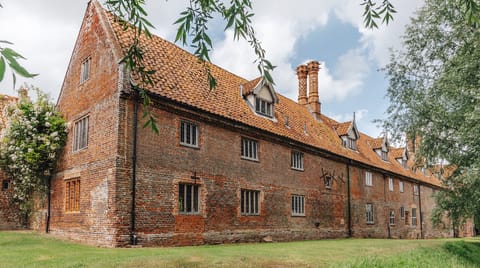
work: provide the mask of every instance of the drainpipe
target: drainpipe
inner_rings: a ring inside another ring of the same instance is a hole
[[[130,242],[131,245],[137,245],[137,236],[135,232],[135,219],[136,213],[135,215],[136,192],[136,174],[137,152],[137,136],[138,104],[138,93],[135,89],[134,105],[133,124],[133,144],[132,167],[132,192],[131,215],[131,219]]]
[[[49,233],[50,218],[51,208],[51,178],[48,178],[47,187],[47,214],[45,232],[48,233]]]
[[[352,236],[352,229],[351,210],[351,199],[350,172],[350,164],[351,160],[348,160],[347,164],[346,168],[347,166],[347,215],[348,233],[348,237],[351,238]]]
[[[421,191],[420,184],[416,184],[418,185],[418,190],[419,206],[419,213],[420,213],[419,217],[420,221],[420,225],[421,239],[424,239],[423,228],[423,221],[421,199]]]

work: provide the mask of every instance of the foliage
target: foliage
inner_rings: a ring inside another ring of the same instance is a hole
[[[56,112],[54,106],[39,89],[30,87],[30,91],[37,91],[36,101],[32,101],[25,96],[21,97],[17,104],[6,107],[3,117],[8,118],[6,128],[1,130],[0,137],[0,164],[3,170],[12,180],[14,187],[14,201],[18,203],[23,213],[28,214],[31,208],[32,194],[35,192],[46,193],[48,184],[54,171],[57,160],[66,141],[67,131],[65,121],[58,112]]]
[[[38,74],[33,74],[28,72],[23,66],[18,63],[18,59],[25,59],[24,57],[11,48],[3,46],[0,46],[0,81],[2,81],[4,77],[6,71],[7,65],[11,68],[12,72],[13,81],[13,85],[15,88],[16,80],[16,74],[26,78],[33,78]],[[12,43],[4,40],[0,40],[0,45],[13,45]]]
[[[404,50],[393,53],[389,64],[385,69],[390,82],[387,95],[391,103],[387,111],[389,115],[386,125],[394,134],[409,133],[410,138],[415,138],[420,145],[417,154],[417,166],[427,165],[437,172],[438,176],[443,179],[446,190],[437,195],[437,208],[435,220],[439,222],[444,210],[456,226],[480,211],[480,135],[480,64],[478,60],[480,56],[480,34],[476,23],[471,23],[473,19],[467,16],[472,8],[478,9],[475,3],[469,1],[460,1],[460,6],[455,0],[428,0],[425,5],[407,28],[403,40]]]

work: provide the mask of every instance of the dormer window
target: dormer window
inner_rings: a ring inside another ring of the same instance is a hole
[[[382,160],[387,161],[388,161],[388,152],[384,151],[381,151],[381,156]]]
[[[269,117],[273,117],[273,105],[272,103],[257,97],[256,98],[255,111],[259,114],[261,114]]]
[[[357,128],[355,121],[355,114],[354,117],[353,121],[345,122],[346,123],[341,123],[334,127],[335,130],[340,137],[341,138],[343,147],[356,151],[357,149],[357,145],[356,143],[360,136],[360,134]]]
[[[402,167],[406,169],[407,169],[407,160],[406,159],[402,159],[401,162]]]
[[[277,96],[271,83],[259,77],[260,78],[255,79],[244,84],[240,85],[241,93],[248,105],[256,115],[259,115],[274,119],[274,104],[279,101]]]

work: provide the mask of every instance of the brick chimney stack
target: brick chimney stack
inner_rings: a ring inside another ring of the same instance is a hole
[[[318,61],[311,61],[307,64],[308,74],[308,80],[309,84],[308,95],[308,104],[311,110],[311,111],[316,117],[318,119],[321,113],[321,105],[319,100],[318,89],[318,74],[320,67],[320,65]]]
[[[298,85],[299,92],[298,99],[298,103],[301,105],[306,105],[307,103],[307,79],[308,69],[306,65],[300,65],[297,67]]]

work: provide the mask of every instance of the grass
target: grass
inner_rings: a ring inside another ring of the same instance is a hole
[[[348,239],[308,241],[281,243],[242,244],[167,248],[158,248],[112,249],[91,247],[58,240],[46,235],[30,232],[9,232],[0,232],[0,267],[370,267],[480,267],[480,238],[462,239],[404,240],[368,239]]]

